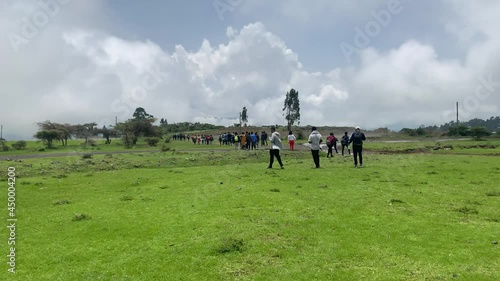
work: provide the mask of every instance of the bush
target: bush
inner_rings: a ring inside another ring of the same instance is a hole
[[[157,145],[160,140],[160,138],[156,137],[150,137],[145,139],[149,146],[153,147],[157,146]]]
[[[304,139],[304,135],[302,131],[299,131],[297,135],[297,140],[303,140]]]
[[[10,149],[10,148],[5,141],[1,140],[3,141],[0,141],[0,151],[9,151]]]
[[[161,147],[161,151],[163,152],[170,151],[170,147],[164,145]]]
[[[23,140],[19,140],[21,141],[17,141],[16,143],[12,144],[12,147],[17,150],[22,150],[26,148],[27,144],[27,142]]]
[[[86,153],[82,155],[82,159],[89,159],[93,157],[94,156],[90,153]]]

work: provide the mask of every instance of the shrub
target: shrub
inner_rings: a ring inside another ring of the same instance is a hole
[[[299,131],[297,135],[297,140],[303,140],[304,139],[304,135],[302,131]]]
[[[82,159],[89,159],[93,157],[94,156],[90,153],[86,153],[82,155]]]
[[[170,151],[170,147],[164,145],[161,147],[161,151],[163,152]]]
[[[5,141],[0,141],[0,151],[9,151],[10,149],[10,148]]]
[[[160,140],[160,138],[156,137],[148,137],[150,138],[146,138],[145,140],[149,146],[153,147],[157,145]]]
[[[17,141],[16,143],[12,144],[12,147],[17,150],[22,150],[26,148],[27,144],[27,142],[23,140],[19,140],[21,141]]]

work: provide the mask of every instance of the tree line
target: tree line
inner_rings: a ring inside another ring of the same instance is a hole
[[[138,107],[134,112],[132,117],[126,121],[118,123],[113,126],[98,128],[96,122],[92,122],[81,124],[77,124],[59,123],[47,121],[36,123],[39,129],[33,136],[41,141],[49,148],[54,148],[54,142],[61,142],[61,146],[67,146],[68,140],[73,138],[80,139],[84,139],[84,145],[95,145],[91,138],[100,135],[106,139],[105,143],[110,145],[112,138],[121,138],[124,146],[128,148],[133,147],[140,138],[145,138],[149,145],[155,145],[168,133],[176,133],[189,131],[221,129],[225,126],[218,126],[210,124],[197,122],[195,123],[185,122],[169,124],[166,118],[161,118],[158,125],[153,124],[158,120],[152,115],[148,114],[144,108]],[[299,92],[292,88],[291,90],[286,93],[284,104],[282,111],[287,123],[288,131],[297,121],[300,125],[300,111]],[[240,113],[240,121],[239,126],[248,122],[248,111],[245,105]]]
[[[410,136],[424,136],[437,133],[445,134],[449,136],[470,136],[479,139],[483,137],[492,135],[495,132],[500,135],[500,116],[493,117],[493,116],[485,120],[477,118],[472,119],[468,121],[456,123],[455,121],[448,122],[439,126],[436,125],[432,126],[425,126],[423,125],[416,129],[406,128],[401,129],[400,132],[406,134]]]

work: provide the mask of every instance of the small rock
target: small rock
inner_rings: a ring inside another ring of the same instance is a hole
[[[497,245],[498,243],[498,241],[492,241],[492,244]]]

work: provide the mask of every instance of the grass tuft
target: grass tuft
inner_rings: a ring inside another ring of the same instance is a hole
[[[500,192],[496,191],[493,191],[485,193],[486,195],[487,196],[496,197],[500,196]]]
[[[63,200],[57,200],[53,202],[53,205],[64,205],[72,203],[70,201],[66,199],[61,199]]]
[[[245,248],[244,243],[242,239],[229,238],[225,238],[225,240],[224,238],[218,247],[217,246],[216,252],[220,254],[224,254],[234,252],[241,252],[245,250]]]
[[[456,211],[464,214],[477,214],[480,212],[476,211],[478,210],[474,208],[470,208],[466,206],[464,207],[463,207],[456,209]]]
[[[121,201],[131,201],[135,199],[133,197],[129,195],[126,195],[120,198]]]
[[[73,221],[80,221],[87,220],[91,219],[91,216],[86,214],[75,214],[75,215],[72,220]]]

